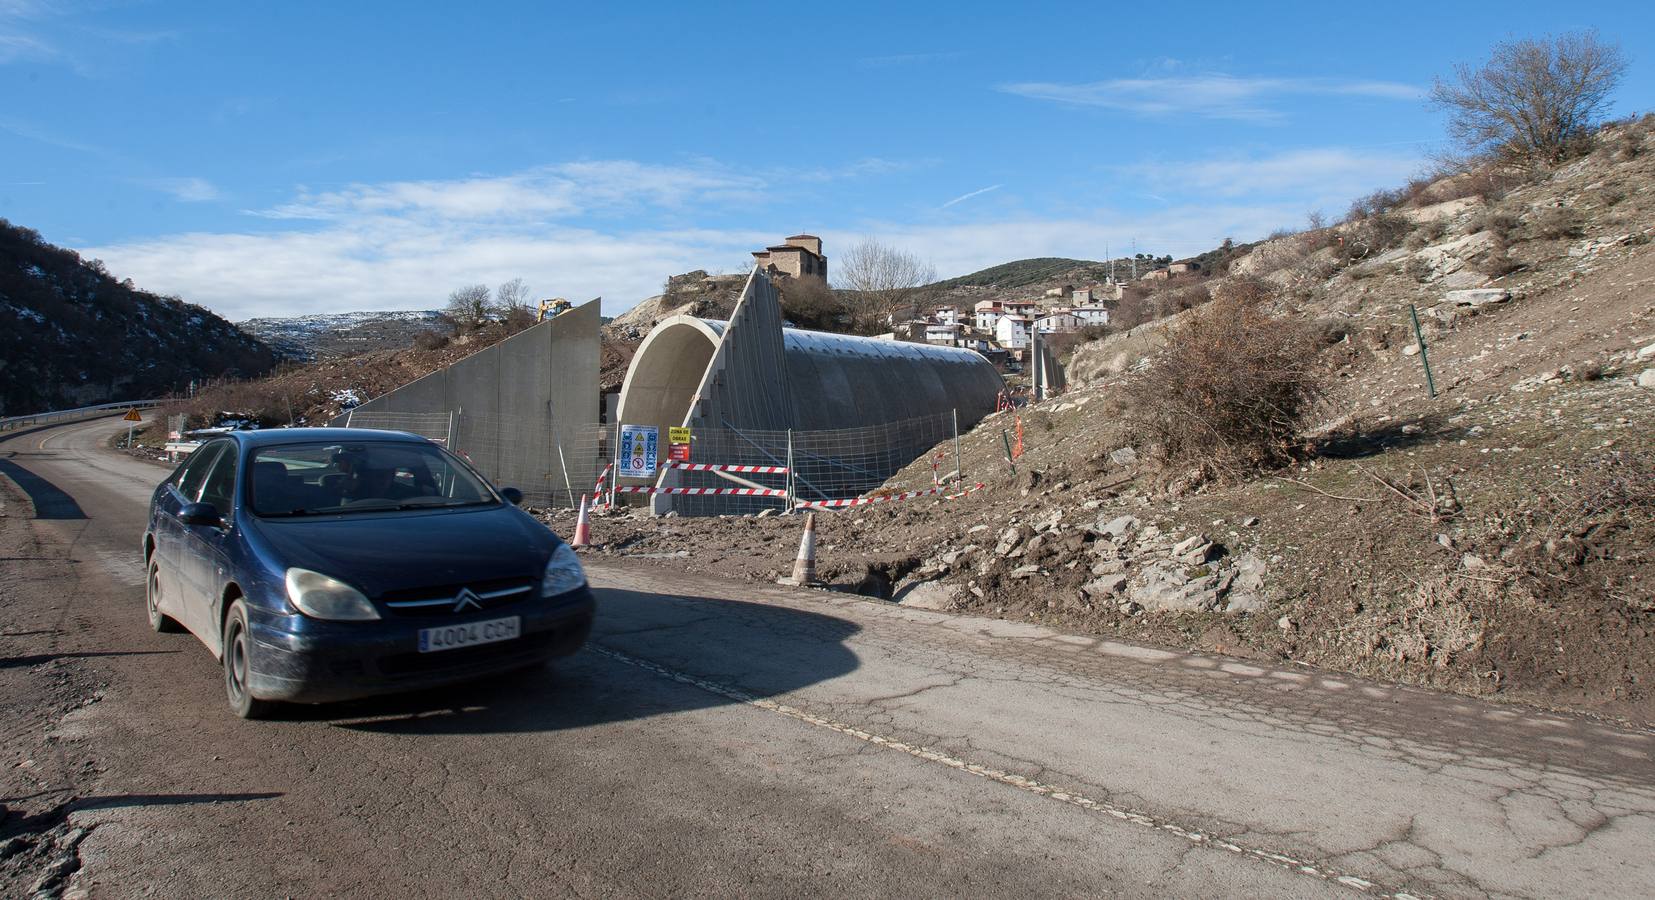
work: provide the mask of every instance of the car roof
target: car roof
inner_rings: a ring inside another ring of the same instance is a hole
[[[255,448],[280,444],[384,441],[417,444],[430,443],[425,437],[405,432],[358,428],[303,427],[269,429],[231,432],[227,434],[245,447]]]

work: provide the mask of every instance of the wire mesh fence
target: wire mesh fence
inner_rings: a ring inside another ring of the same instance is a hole
[[[651,506],[659,512],[676,509],[681,515],[746,514],[787,508],[790,501],[833,500],[860,496],[881,486],[914,460],[942,444],[936,470],[941,478],[959,469],[952,447],[958,436],[956,416],[951,412],[871,426],[823,431],[756,430],[725,427],[694,429],[689,463],[728,466],[785,467],[786,473],[695,470],[672,466],[663,458],[656,479],[608,477],[609,483],[627,487],[762,489],[783,491],[785,496],[648,494],[622,493],[618,501]],[[563,441],[519,418],[465,413],[407,413],[361,412],[351,415],[348,427],[409,431],[445,444],[497,484],[518,487],[532,506],[574,507],[583,495],[591,493],[600,472],[614,460],[618,426],[589,424],[563,429]],[[912,488],[931,487],[928,483],[902,486]]]

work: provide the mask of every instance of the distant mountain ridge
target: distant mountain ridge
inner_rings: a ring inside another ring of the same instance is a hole
[[[259,317],[237,323],[240,328],[272,346],[285,358],[307,360],[355,355],[379,350],[404,348],[411,345],[415,334],[433,329],[447,336],[454,329],[440,310],[403,310],[399,311],[365,311],[313,314],[290,317]]]
[[[229,376],[256,376],[273,368],[277,356],[270,347],[204,308],[137,289],[130,280],[116,280],[98,260],[82,260],[76,252],[49,244],[36,232],[0,218],[0,415],[14,415],[128,399],[145,399],[186,390],[191,383]]]

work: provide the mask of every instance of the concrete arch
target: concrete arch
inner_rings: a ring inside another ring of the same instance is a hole
[[[653,425],[661,429],[688,424],[692,403],[724,336],[724,323],[681,315],[667,318],[654,327],[635,353],[622,385],[618,407],[618,419],[626,424]]]

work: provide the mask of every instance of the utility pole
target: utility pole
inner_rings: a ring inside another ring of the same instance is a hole
[[[1137,279],[1137,258],[1136,243],[1135,238],[1132,241],[1132,247],[1133,253],[1131,267],[1131,276],[1134,283]]]

